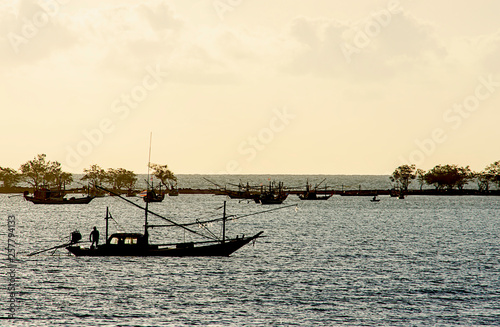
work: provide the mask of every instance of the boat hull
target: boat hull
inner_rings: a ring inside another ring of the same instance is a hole
[[[310,193],[306,194],[298,194],[299,199],[302,200],[328,200],[331,196],[332,198],[332,194],[328,195],[321,195],[319,196],[314,193]]]
[[[246,191],[235,191],[226,190],[223,194],[228,196],[232,199],[254,199],[259,198],[259,194],[255,193],[251,193]]]
[[[67,250],[76,256],[108,257],[109,256],[154,256],[177,257],[215,256],[229,256],[240,248],[259,237],[264,232],[261,232],[251,237],[232,239],[228,240],[224,243],[220,242],[213,244],[203,245],[199,245],[192,243],[182,243],[178,244],[174,247],[169,247],[161,248],[155,245],[113,245],[107,244],[99,246],[96,248],[84,248],[74,245],[66,247]]]
[[[277,204],[281,204],[287,199],[288,195],[288,193],[284,193],[286,194],[282,194],[276,195],[270,194],[264,195],[259,198],[254,200],[257,204],[258,203],[265,205]]]
[[[25,199],[35,204],[88,204],[94,197],[71,198],[68,199],[64,198],[51,198],[43,199],[37,198],[30,196],[25,196]]]
[[[152,191],[148,191],[146,196],[144,197],[143,198],[144,202],[151,203],[155,203],[164,201],[165,195],[164,193],[160,194],[156,194],[156,193]]]

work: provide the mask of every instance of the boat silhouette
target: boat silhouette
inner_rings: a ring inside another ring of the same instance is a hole
[[[23,193],[25,200],[29,201],[35,204],[88,204],[95,197],[91,196],[79,197],[75,197],[65,198],[65,191],[55,191],[44,188],[42,188],[34,191],[33,195],[30,196],[28,190]]]
[[[299,193],[298,196],[300,200],[327,200],[331,197],[333,196],[333,192],[329,193],[327,192],[327,188],[325,184],[325,190],[323,194],[319,195],[318,194],[318,190],[319,186],[327,179],[324,179],[319,183],[313,188],[311,186],[313,185],[309,184],[308,179],[306,182],[306,189],[303,193]]]
[[[285,191],[284,187],[283,182],[269,182],[269,186],[266,190],[262,185],[261,192],[258,196],[254,198],[254,201],[263,205],[282,204],[287,198],[289,193]]]

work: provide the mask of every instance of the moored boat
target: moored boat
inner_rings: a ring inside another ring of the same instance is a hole
[[[304,192],[297,194],[300,200],[327,200],[331,197],[333,196],[333,192],[328,192],[325,185],[325,191],[321,194],[319,194],[318,187],[327,179],[323,179],[323,181],[322,181],[313,188],[311,186],[307,180],[306,183],[306,189]]]
[[[163,192],[159,194],[157,194],[154,190],[150,190],[148,191],[147,191],[145,196],[143,198],[144,201],[148,203],[158,202],[162,202],[164,200],[165,196],[165,195]]]
[[[282,204],[287,198],[289,193],[284,190],[283,182],[270,182],[268,189],[264,189],[262,186],[261,194],[254,198],[254,202],[265,205],[278,204]]]
[[[83,247],[79,245],[71,245],[66,247],[67,250],[76,256],[166,256],[175,257],[198,256],[228,256],[247,244],[261,236],[262,231],[250,237],[246,237],[227,239],[223,241],[203,242],[192,242],[163,244],[157,245],[148,243],[146,235],[139,233],[117,233],[113,234],[107,239],[105,244],[94,247]]]
[[[208,182],[218,187],[218,190],[215,191],[214,194],[219,195],[225,195],[233,199],[245,199],[258,201],[260,194],[258,190],[259,186],[250,186],[248,181],[244,187],[241,182],[238,185],[232,184],[229,185],[237,186],[239,190],[233,190],[223,187],[212,181],[206,178],[203,178]]]
[[[24,191],[23,195],[26,200],[31,202],[35,204],[88,204],[94,198],[93,196],[75,197],[66,198],[64,192],[58,191],[53,191],[46,189],[39,189],[41,190],[36,190],[32,196],[30,196],[28,191]]]

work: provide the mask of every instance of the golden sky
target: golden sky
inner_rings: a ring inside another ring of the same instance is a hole
[[[125,168],[139,173],[147,171],[149,135],[153,134],[151,162],[168,165],[176,173],[389,174],[402,163],[415,163],[419,168],[429,169],[438,164],[470,165],[472,170],[480,170],[500,158],[497,143],[500,138],[500,60],[500,2],[491,0],[394,1],[358,0],[354,2],[327,0],[251,0],[153,0],[149,1],[111,0],[22,0],[5,2],[0,7],[0,105],[2,109],[0,124],[0,166],[14,168],[44,152],[49,160],[61,162],[65,171],[79,173],[94,163],[106,168]]]

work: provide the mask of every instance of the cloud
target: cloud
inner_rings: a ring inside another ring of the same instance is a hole
[[[176,16],[172,9],[163,2],[157,2],[149,5],[144,3],[139,5],[137,8],[138,13],[142,13],[148,22],[149,22],[152,29],[157,32],[172,30],[178,30],[183,26],[184,22],[178,18]]]
[[[63,63],[92,70],[101,75],[134,80],[142,76],[145,66],[159,64],[171,73],[169,80],[197,84],[214,84],[237,83],[248,76],[282,74],[367,82],[408,77],[431,78],[432,72],[441,70],[460,71],[465,60],[464,53],[469,53],[468,62],[498,68],[496,57],[499,51],[498,35],[488,37],[482,50],[475,50],[474,42],[444,42],[436,35],[434,26],[418,19],[401,9],[393,12],[386,8],[372,14],[357,22],[349,22],[328,18],[296,17],[281,31],[259,28],[247,29],[224,24],[201,27],[180,16],[163,0],[148,0],[135,5],[120,5],[104,6],[67,12],[62,4],[51,9],[43,8],[34,1],[22,0],[14,5],[0,7],[0,50],[6,54],[0,68],[12,70],[19,66]],[[9,34],[23,35],[23,30],[45,14],[48,19],[33,36],[18,44],[18,52],[14,51]],[[59,0],[47,0],[48,4]]]
[[[380,46],[386,50],[388,55],[395,56],[421,57],[427,53],[432,53],[439,57],[445,57],[447,54],[444,47],[439,40],[432,25],[428,23],[420,21],[409,14],[404,14],[400,15],[394,15],[390,24],[379,36]]]
[[[289,36],[295,43],[294,56],[288,64],[288,71],[293,73],[304,74],[310,73],[314,75],[326,76],[337,74],[345,64],[345,58],[343,58],[339,45],[343,42],[343,33],[348,27],[334,20],[312,19],[304,17],[300,17],[293,20],[289,28]]]
[[[178,38],[183,29],[183,21],[178,18],[164,1],[149,1],[133,6],[122,5],[75,11],[70,14],[66,13],[64,5],[55,0],[41,2],[22,0],[16,5],[0,8],[0,49],[5,55],[3,64],[10,67],[15,66],[35,65],[43,61],[47,61],[51,56],[56,56],[61,60],[72,61],[76,63],[92,62],[97,69],[113,69],[117,72],[140,70],[169,53],[178,43]]]
[[[55,52],[70,48],[75,44],[75,36],[68,30],[64,27],[62,19],[61,6],[44,5],[44,2],[22,0],[9,6],[0,7],[0,49],[4,55],[2,63],[4,66],[33,64],[49,56]]]
[[[474,52],[472,56],[474,58],[478,58],[480,59],[478,63],[480,67],[484,72],[488,73],[499,74],[500,72],[500,64],[498,59],[500,56],[500,30],[492,34],[488,35],[482,36],[476,40],[468,40],[469,48]],[[478,57],[477,52],[481,53]]]
[[[391,78],[399,74],[406,74],[410,70],[420,70],[422,65],[433,64],[433,61],[444,61],[448,54],[445,48],[436,36],[431,25],[421,22],[409,14],[399,13],[384,17],[380,12],[373,14],[360,22],[348,23],[330,19],[318,19],[302,17],[296,19],[290,24],[289,35],[296,43],[295,56],[288,64],[286,68],[290,73],[299,74],[309,74],[323,77],[340,78],[348,78],[352,77],[370,79]]]
[[[22,0],[15,5],[0,8],[0,48],[6,55],[0,65],[0,69],[11,71],[29,71],[28,67],[38,70],[36,66],[44,66],[44,70],[52,71],[61,70],[76,73],[83,69],[86,74],[94,73],[102,78],[109,76],[121,79],[135,80],[141,77],[146,66],[159,63],[163,69],[170,72],[170,81],[198,84],[217,84],[238,83],[239,77],[269,72],[275,69],[283,58],[289,56],[279,36],[257,29],[232,28],[226,25],[206,26],[201,29],[191,22],[179,16],[165,1],[157,0],[144,1],[136,5],[112,5],[68,10],[56,0],[48,0],[41,6],[35,1]]]

